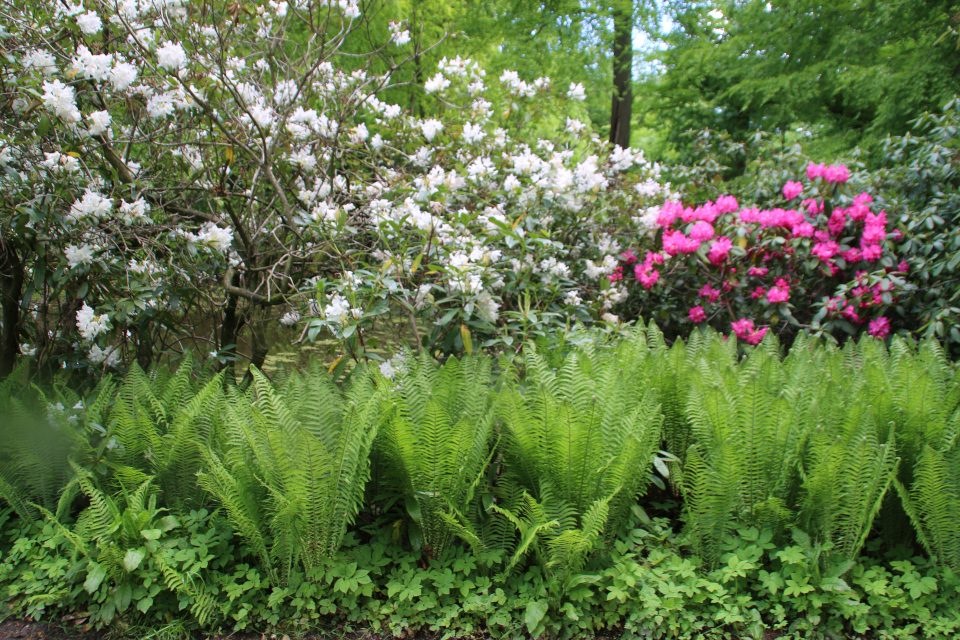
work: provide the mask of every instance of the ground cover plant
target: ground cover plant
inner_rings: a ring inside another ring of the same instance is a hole
[[[960,393],[941,346],[864,338],[840,348],[809,337],[784,353],[771,335],[755,347],[708,330],[668,345],[654,323],[611,340],[605,333],[585,331],[541,351],[530,344],[521,360],[472,356],[439,364],[428,358],[399,363],[388,378],[376,366],[356,370],[339,386],[322,367],[270,381],[257,372],[245,390],[187,361],[174,373],[136,371],[80,397],[66,387],[43,392],[5,381],[3,413],[19,418],[5,424],[0,486],[5,503],[0,561],[0,598],[7,613],[39,617],[74,612],[96,627],[147,628],[173,615],[187,628],[308,630],[346,623],[398,634],[418,628],[451,637],[480,632],[506,637],[541,636],[575,637],[611,629],[655,637],[762,637],[767,630],[793,637],[950,637],[960,625],[957,453]],[[667,422],[662,407],[683,405]]]

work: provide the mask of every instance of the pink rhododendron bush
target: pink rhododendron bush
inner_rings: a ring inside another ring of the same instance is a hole
[[[333,336],[355,360],[368,357],[378,325],[404,326],[406,344],[453,352],[481,346],[509,348],[552,327],[599,320],[625,299],[624,290],[597,287],[595,274],[609,269],[620,249],[613,232],[636,235],[643,212],[667,196],[657,179],[659,168],[628,149],[609,148],[580,119],[583,86],[554,86],[548,78],[522,79],[510,70],[491,78],[471,60],[445,59],[420,88],[416,114],[390,101],[403,83],[393,79],[420,50],[404,24],[392,22],[357,55],[357,38],[370,36],[371,21],[356,2],[257,2],[250,4],[87,0],[84,5],[38,0],[5,15],[0,137],[3,309],[0,342],[0,372],[9,371],[17,354],[32,355],[40,369],[121,367],[135,359],[145,366],[163,354],[192,351],[229,364],[240,346],[260,366],[271,344],[267,329],[283,328],[287,342]]]
[[[842,165],[810,164],[801,180],[789,181],[782,186],[783,206],[762,210],[725,195],[693,207],[672,199],[648,218],[649,237],[618,256],[601,283],[639,301],[639,312],[658,319],[676,332],[685,332],[692,325],[707,324],[732,333],[749,344],[758,344],[769,331],[792,334],[802,329],[839,336],[864,332],[884,339],[892,329],[887,313],[911,287],[907,280],[909,264],[897,257],[896,246],[902,235],[876,206],[869,192],[853,193],[847,186],[849,171]]]

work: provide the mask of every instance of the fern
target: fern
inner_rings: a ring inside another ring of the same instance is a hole
[[[909,515],[918,532],[920,540],[932,555],[955,571],[960,571],[960,528],[956,525],[960,519],[960,452],[954,445],[942,452],[928,444],[920,454],[915,470],[915,484],[909,492],[901,485],[897,487]]]
[[[530,350],[524,358],[525,379],[521,387],[504,389],[500,412],[505,422],[504,461],[530,496],[523,513],[512,520],[522,538],[517,553],[523,552],[529,532],[535,529],[551,550],[549,563],[573,570],[598,544],[616,534],[639,496],[646,491],[654,452],[660,445],[662,420],[656,390],[650,388],[647,361],[649,353],[644,332],[638,331],[612,348],[588,345],[569,353],[556,372],[540,354]],[[538,528],[543,521],[557,522],[548,528]]]
[[[387,474],[396,479],[395,485],[408,507],[408,513],[420,529],[427,552],[435,555],[441,553],[455,528],[466,534],[464,519],[450,517],[472,503],[480,480],[489,463],[492,452],[490,444],[495,416],[491,396],[491,361],[484,357],[466,357],[459,361],[451,358],[440,368],[425,354],[398,376],[395,385],[388,384],[387,400],[389,408],[382,432],[380,448]]]
[[[253,383],[245,393],[233,390],[228,393],[227,418],[217,450],[211,445],[203,452],[207,468],[199,475],[199,484],[223,505],[229,518],[274,577],[287,584],[301,569],[307,573],[321,566],[337,550],[348,526],[353,522],[362,502],[365,483],[369,475],[368,457],[380,420],[380,398],[371,375],[360,375],[346,394],[337,390],[326,375],[291,376],[283,389],[278,390],[258,371],[253,371]],[[336,410],[320,409],[306,397],[313,395],[338,405]]]

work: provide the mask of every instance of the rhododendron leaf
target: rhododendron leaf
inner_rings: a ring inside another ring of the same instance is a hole
[[[36,129],[38,136],[46,136],[50,129],[51,125],[51,122],[47,115],[42,115]]]
[[[461,324],[460,329],[464,349],[467,355],[472,355],[473,349],[473,344],[470,330],[465,325]]]
[[[328,373],[333,373],[334,370],[341,361],[342,360],[346,357],[345,354],[344,354],[335,359],[328,369]]]

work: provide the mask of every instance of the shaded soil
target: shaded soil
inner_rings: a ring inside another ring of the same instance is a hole
[[[0,624],[0,640],[99,640],[100,635],[91,633],[83,635],[76,630],[66,627],[67,622],[62,626],[19,620],[8,620]]]

